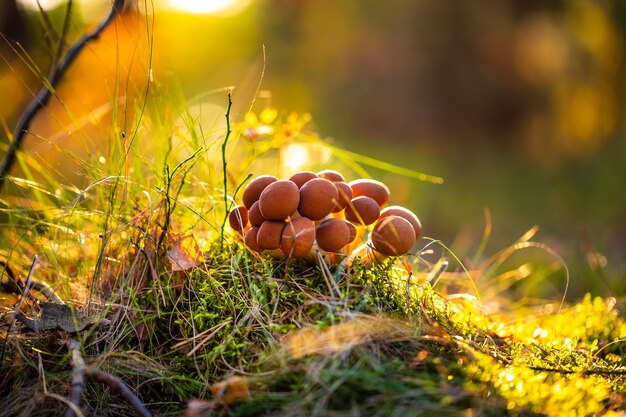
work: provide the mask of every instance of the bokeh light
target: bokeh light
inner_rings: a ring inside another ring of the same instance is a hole
[[[66,0],[17,0],[18,5],[22,7],[27,10],[39,10],[39,5],[44,10],[50,10],[66,2]]]
[[[214,14],[218,15],[231,16],[244,10],[249,4],[251,0],[165,0],[168,7],[174,10],[198,14]]]

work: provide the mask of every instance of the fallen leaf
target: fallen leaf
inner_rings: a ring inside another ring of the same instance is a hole
[[[283,343],[289,354],[296,359],[311,355],[327,355],[351,349],[361,344],[377,339],[388,339],[396,337],[404,338],[408,330],[393,320],[377,317],[363,317],[323,328],[311,327],[290,332],[284,339]]]
[[[206,261],[200,252],[199,247],[193,234],[184,235],[176,233],[168,233],[169,249],[167,256],[171,264],[172,271],[181,271],[195,268]]]
[[[185,412],[182,417],[204,417],[210,414],[210,412],[214,409],[214,405],[207,400],[199,399],[193,399],[188,402]]]
[[[210,389],[214,396],[223,403],[228,405],[233,404],[239,401],[245,401],[250,399],[248,380],[244,377],[238,376],[234,376],[212,385]]]
[[[86,316],[76,310],[65,304],[46,302],[40,303],[41,315],[35,319],[31,319],[20,313],[15,314],[15,319],[22,323],[31,330],[35,331],[60,330],[75,333],[83,330],[91,325],[104,326],[110,324],[109,320],[103,319],[97,316]]]

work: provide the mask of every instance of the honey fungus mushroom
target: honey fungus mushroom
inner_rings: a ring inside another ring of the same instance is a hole
[[[330,252],[337,252],[350,243],[351,243],[356,235],[352,236],[351,230],[349,224],[342,220],[334,218],[330,218],[325,220],[318,226],[316,234],[318,246],[323,250]]]
[[[259,229],[259,227],[252,227],[245,233],[244,240],[244,241],[247,247],[251,250],[255,252],[261,252],[262,250],[259,246],[257,242],[257,237]]]
[[[272,220],[284,220],[297,210],[300,200],[300,193],[297,186],[294,182],[287,180],[278,180],[268,185],[261,193],[259,199],[259,209],[261,214],[265,219]]]
[[[414,229],[416,240],[421,236],[422,226],[420,221],[418,217],[411,211],[404,207],[395,205],[387,207],[381,211],[379,219],[392,215],[395,215],[403,218],[411,224]]]
[[[338,193],[338,200],[335,205],[335,208],[333,209],[333,213],[338,213],[345,209],[353,198],[353,193],[351,187],[346,183],[342,181],[335,181],[333,183],[337,189]]]
[[[341,181],[345,181],[345,179],[342,174],[334,170],[323,170],[318,172],[317,175],[321,178],[327,179],[328,180],[332,182]]]
[[[383,183],[379,181],[371,179],[358,179],[360,180],[355,180],[348,183],[352,189],[353,193],[353,197],[366,196],[371,198],[377,202],[380,207],[382,207],[388,203],[390,195],[389,188]]]
[[[242,198],[244,206],[249,210],[254,202],[258,201],[263,190],[270,184],[279,180],[275,177],[270,175],[261,175],[251,180],[244,190]]]
[[[285,225],[282,231],[281,242],[281,247],[284,254],[291,258],[300,258],[306,256],[312,249],[315,239],[316,234],[315,229],[315,224],[309,219],[305,217],[299,217],[294,219]]]
[[[248,218],[250,223],[253,227],[257,227],[261,225],[266,219],[264,218],[260,212],[259,206],[259,202],[257,200],[251,207],[248,212]]]
[[[232,229],[237,231],[242,234],[244,230],[248,223],[249,216],[248,215],[248,211],[245,206],[240,205],[235,207],[229,214],[228,219],[230,225]]]
[[[314,221],[322,219],[331,213],[335,208],[339,198],[337,188],[331,181],[323,178],[316,178],[310,180],[304,184],[300,190],[300,201],[298,207],[298,211],[301,215]]]
[[[380,212],[380,208],[377,202],[371,198],[366,196],[360,196],[351,200],[350,204],[346,207],[345,212],[346,219],[352,223],[358,225],[366,226],[372,224],[378,219]]]
[[[281,245],[282,233],[286,223],[283,221],[276,221],[266,220],[259,228],[257,234],[257,243],[258,247],[262,250],[269,250],[278,249]]]
[[[318,175],[312,172],[308,171],[301,171],[292,175],[289,179],[289,180],[293,182],[297,185],[299,189],[307,182],[312,179],[319,178]]]
[[[399,256],[408,252],[416,242],[415,231],[408,220],[402,217],[393,215],[390,215],[383,218],[376,223],[372,232],[371,238],[374,248],[378,251],[388,256]]]

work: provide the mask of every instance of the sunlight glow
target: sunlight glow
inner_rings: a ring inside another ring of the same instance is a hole
[[[65,0],[39,0],[40,5],[43,10],[49,10],[53,9],[61,4],[65,2]],[[40,10],[36,0],[17,0],[17,4],[27,10]]]
[[[290,144],[285,147],[281,149],[281,158],[283,162],[284,168],[288,171],[296,171],[301,169],[305,166],[310,163],[310,156],[308,147],[304,144]]]
[[[250,2],[250,0],[167,0],[168,5],[171,9],[198,14],[214,14],[233,15],[243,10]]]

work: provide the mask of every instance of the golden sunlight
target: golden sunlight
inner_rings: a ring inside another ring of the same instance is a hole
[[[243,11],[249,4],[251,0],[167,0],[167,6],[175,10],[199,14],[207,14],[232,15]]]
[[[49,10],[53,9],[58,6],[66,0],[39,0],[39,4],[43,10]],[[38,1],[36,0],[17,0],[17,4],[25,9],[30,10],[39,10]]]

